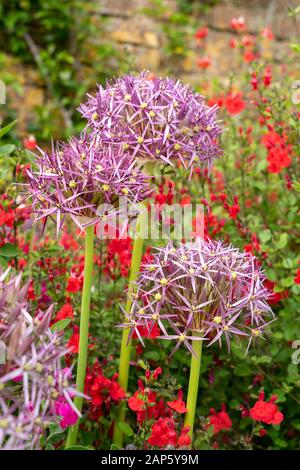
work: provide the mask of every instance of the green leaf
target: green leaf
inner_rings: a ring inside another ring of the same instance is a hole
[[[259,172],[266,170],[266,169],[268,165],[267,161],[265,160],[260,160],[256,166],[256,171]]]
[[[47,443],[49,444],[46,444],[45,448],[46,452],[48,450],[55,450],[55,448],[51,443]]]
[[[288,237],[287,233],[282,233],[280,236],[278,241],[276,242],[275,247],[276,250],[280,250],[284,248],[287,245]]]
[[[135,433],[134,432],[128,423],[122,422],[117,422],[118,426],[121,430],[126,436],[131,436]]]
[[[298,181],[293,181],[292,183],[292,187],[295,191],[299,193],[300,191],[300,182]]]
[[[299,53],[300,53],[300,44],[294,43],[289,45],[291,46],[290,47],[294,52]]]
[[[291,421],[291,424],[295,429],[300,430],[300,419],[296,420]]]
[[[15,149],[16,148],[15,145],[11,144],[7,144],[0,147],[0,157],[6,156],[11,154]]]
[[[56,437],[61,434],[65,432],[64,431],[58,424],[51,424],[49,427],[49,435],[47,439],[47,441],[51,441],[54,437]]]
[[[60,320],[52,325],[50,329],[51,329],[52,333],[59,332],[63,330],[68,326],[71,321],[71,319],[69,318],[65,319]]]
[[[293,285],[294,283],[294,278],[292,277],[287,277],[289,278],[282,279],[281,282],[282,287],[289,287]]]
[[[264,230],[259,233],[259,237],[262,243],[265,243],[269,241],[270,239],[271,241],[272,236],[271,231],[269,229],[265,229],[267,230]]]
[[[236,375],[242,377],[247,376],[251,374],[251,370],[249,366],[245,364],[241,363],[235,367],[234,372]]]
[[[112,421],[110,421],[103,416],[101,416],[99,420],[101,423],[102,424],[106,427],[108,428],[110,426],[111,422]]]
[[[112,444],[110,448],[110,450],[120,450],[121,448],[115,444]]]
[[[84,451],[94,450],[94,448],[93,447],[78,445],[74,445],[66,448],[67,452],[69,450],[86,450]]]
[[[3,128],[0,128],[0,138],[4,136],[6,134],[14,127],[17,122],[17,120],[16,120],[12,122],[7,125]]]
[[[139,360],[138,363],[138,364],[142,369],[146,370],[147,368],[147,366],[143,360]]]
[[[144,355],[147,360],[155,361],[155,362],[159,361],[161,356],[159,352],[157,351],[146,351]]]
[[[6,244],[0,247],[0,256],[9,258],[16,257],[20,254],[20,252],[18,248],[14,245],[10,243],[6,243]]]

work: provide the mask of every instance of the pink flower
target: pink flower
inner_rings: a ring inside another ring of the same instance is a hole
[[[67,402],[64,397],[59,397],[56,401],[54,405],[55,407],[55,411],[56,415],[62,417],[60,424],[61,428],[64,429],[72,425],[76,424],[78,417],[76,413]]]
[[[237,18],[232,18],[231,23],[231,28],[237,32],[245,30],[246,26],[244,17],[241,16]]]
[[[274,35],[271,29],[272,28],[266,27],[265,28],[261,33],[261,36],[270,40],[273,40],[274,39]]]

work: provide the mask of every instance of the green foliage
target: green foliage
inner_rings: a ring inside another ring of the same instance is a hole
[[[83,0],[63,0],[59,2],[52,0],[45,2],[41,0],[14,0],[0,4],[0,38],[6,53],[12,55],[25,65],[30,65],[37,70],[40,81],[46,92],[46,103],[41,106],[36,107],[36,119],[28,123],[28,130],[35,133],[38,139],[48,140],[52,137],[58,138],[68,136],[82,128],[82,123],[76,108],[84,97],[87,91],[116,73],[127,71],[129,59],[124,51],[119,51],[107,40],[103,38],[103,19],[96,13],[93,2],[87,2]],[[4,67],[1,73],[0,78],[7,84],[11,84]]]

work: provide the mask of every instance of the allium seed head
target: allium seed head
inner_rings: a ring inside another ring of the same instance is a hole
[[[99,136],[102,142],[108,145],[121,142],[125,148],[130,150],[130,153],[143,161],[158,161],[169,164],[179,159],[185,167],[193,168],[194,164],[210,168],[215,157],[218,157],[221,153],[218,143],[218,138],[222,130],[217,118],[217,107],[208,107],[205,103],[204,97],[193,91],[189,86],[177,81],[167,78],[150,77],[149,73],[145,71],[136,76],[127,75],[108,82],[105,88],[99,85],[96,96],[90,96],[87,102],[80,106],[79,110],[88,121],[88,125],[93,135]],[[96,113],[97,119],[93,119]]]
[[[67,144],[58,143],[55,149],[48,153],[42,151],[36,160],[37,170],[28,172],[29,180],[29,190],[33,198],[33,206],[39,218],[56,216],[58,231],[61,227],[67,214],[70,216],[79,227],[95,224],[100,220],[102,215],[98,209],[100,205],[110,206],[114,208],[118,207],[120,197],[125,198],[133,215],[138,212],[137,204],[149,196],[152,191],[149,184],[149,176],[144,175],[135,165],[135,158],[124,151],[119,144],[107,147],[103,147],[99,139],[85,135],[80,138],[72,138]]]
[[[6,364],[0,364],[0,449],[34,449],[40,447],[40,438],[49,424],[60,421],[54,408],[57,399],[64,400],[77,416],[81,415],[73,404],[72,399],[75,395],[81,395],[70,385],[71,370],[62,367],[62,358],[68,352],[62,344],[62,336],[52,332],[48,326],[51,318],[52,306],[45,312],[40,312],[33,318],[28,310],[27,299],[28,284],[22,286],[20,275],[8,279],[8,270],[4,273],[0,270],[0,339],[6,350]]]
[[[150,264],[156,269],[143,269],[138,279],[131,312],[126,315],[126,322],[122,326],[131,326],[131,333],[136,332],[139,337],[138,328],[142,326],[148,328],[150,334],[156,322],[162,331],[161,339],[176,340],[176,345],[171,353],[175,352],[182,343],[192,352],[191,339],[209,341],[208,346],[216,342],[222,343],[223,338],[230,350],[230,338],[235,335],[249,337],[248,349],[253,339],[262,336],[262,331],[274,316],[267,302],[269,291],[263,286],[264,276],[258,264],[252,255],[219,242],[198,239],[194,242],[180,245],[176,249],[169,243],[165,248],[159,248]]]

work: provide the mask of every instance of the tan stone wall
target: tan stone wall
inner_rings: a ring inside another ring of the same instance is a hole
[[[151,6],[150,0],[98,0],[97,12],[109,17],[106,31],[110,38],[118,47],[128,49],[135,58],[137,69],[148,68],[155,72],[164,70],[165,66],[188,80],[194,82],[200,74],[196,64],[196,59],[201,53],[195,46],[195,42],[186,45],[189,50],[188,57],[179,64],[166,63],[163,52],[163,48],[167,40],[162,31],[162,24],[168,21],[168,15],[176,10],[176,0],[167,1],[168,9],[163,18],[155,19],[143,14],[143,8]],[[247,32],[254,33],[262,31],[265,26],[271,26],[276,39],[271,43],[266,40],[262,52],[266,58],[273,56],[279,63],[289,51],[289,42],[296,31],[293,19],[288,17],[288,0],[222,0],[206,14],[199,18],[199,26],[208,25],[210,32],[205,53],[212,57],[212,65],[206,73],[213,75],[230,72],[233,62],[228,45],[231,36],[230,23],[233,17],[244,16],[248,27]]]
[[[290,52],[289,44],[296,31],[293,19],[288,17],[288,0],[222,0],[206,14],[198,18],[196,22],[199,26],[208,25],[210,31],[206,43],[205,55],[209,55],[212,59],[212,65],[205,71],[199,70],[196,64],[196,60],[203,52],[197,48],[191,31],[191,42],[185,45],[188,52],[187,57],[176,63],[171,59],[166,60],[163,50],[166,45],[167,39],[163,32],[163,25],[167,23],[169,15],[176,10],[176,0],[165,0],[167,7],[161,17],[155,18],[145,14],[142,9],[151,7],[151,0],[96,0],[94,4],[94,17],[105,17],[104,28],[106,38],[114,44],[121,50],[127,50],[133,57],[136,68],[149,70],[162,73],[167,69],[180,78],[195,84],[204,76],[211,77],[217,76],[226,79],[235,68],[240,66],[239,62],[234,60],[235,51],[228,48],[229,40],[232,35],[230,28],[230,22],[233,17],[244,16],[250,33],[256,33],[260,31],[267,25],[271,27],[275,36],[275,41],[265,41],[261,51],[267,63],[269,57],[273,57],[279,62]],[[11,67],[18,70],[20,80],[24,88],[24,95],[18,102],[19,123],[24,123],[33,116],[32,109],[34,105],[42,105],[45,98],[44,91],[36,71],[29,68],[23,68],[12,60]],[[100,40],[103,33],[97,38],[91,38],[91,42]]]

